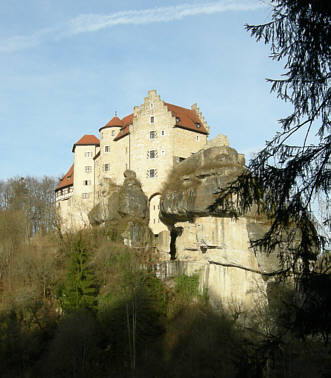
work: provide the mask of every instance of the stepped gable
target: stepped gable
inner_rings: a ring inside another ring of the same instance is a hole
[[[62,189],[69,186],[73,185],[74,171],[74,164],[72,164],[72,165],[68,171],[60,182],[55,190],[56,191],[60,189]]]
[[[74,152],[76,147],[76,146],[87,145],[91,145],[100,146],[100,142],[98,138],[96,136],[92,135],[84,135],[83,137],[76,142],[73,146],[72,152]]]
[[[171,111],[173,115],[176,119],[176,123],[175,127],[183,128],[203,134],[207,135],[209,134],[202,122],[199,118],[195,111],[190,109],[185,108],[175,105],[167,103],[164,103],[167,107],[169,111]]]
[[[110,127],[121,127],[121,129],[124,125],[122,121],[116,116],[114,116],[111,120],[102,127],[99,130],[99,132],[104,129]]]
[[[133,113],[123,118],[121,122],[123,123],[123,127],[122,128],[114,139],[114,141],[116,141],[129,134],[129,126],[132,125],[133,121]]]

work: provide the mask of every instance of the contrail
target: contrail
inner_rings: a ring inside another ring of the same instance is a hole
[[[229,11],[233,12],[255,10],[268,6],[260,1],[248,0],[224,0],[197,4],[183,4],[174,6],[153,8],[138,10],[131,10],[106,14],[84,14],[76,17],[61,25],[46,29],[42,29],[28,36],[14,36],[6,40],[0,42],[0,52],[10,52],[34,47],[50,40],[56,41],[71,37],[71,36],[83,33],[95,32],[104,29],[122,25],[140,25],[154,23],[177,21],[190,16],[206,15],[210,15]]]

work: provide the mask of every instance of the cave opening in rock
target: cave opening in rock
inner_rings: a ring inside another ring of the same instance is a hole
[[[170,241],[170,260],[176,260],[176,251],[177,253],[176,246],[176,241],[177,237],[181,235],[183,231],[183,227],[172,227],[170,233],[171,240]]]

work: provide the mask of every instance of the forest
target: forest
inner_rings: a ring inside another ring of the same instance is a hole
[[[268,295],[267,305],[257,303],[253,312],[247,313],[234,302],[231,310],[209,304],[207,292],[199,288],[199,277],[182,275],[166,281],[159,280],[155,274],[156,254],[153,249],[131,249],[125,246],[106,227],[92,228],[75,233],[61,233],[54,211],[54,188],[57,180],[47,177],[41,178],[22,177],[0,182],[0,356],[2,377],[230,377],[326,377],[331,375],[329,334],[330,330],[330,299],[328,274],[316,274],[309,288],[299,292],[290,281],[278,280]],[[319,273],[324,269],[321,261]]]

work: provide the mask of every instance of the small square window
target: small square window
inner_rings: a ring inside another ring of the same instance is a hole
[[[89,152],[85,152],[85,157],[92,157],[92,152],[88,151]]]
[[[105,145],[104,147],[104,151],[105,153],[109,153],[110,151],[110,146],[109,145]]]
[[[152,178],[157,177],[157,169],[151,169],[147,170],[147,178]]]
[[[111,164],[107,163],[105,164],[104,165],[104,171],[107,172],[110,170],[110,165]]]
[[[85,172],[88,173],[92,172],[92,166],[85,166]]]
[[[89,197],[89,193],[82,193],[82,198],[84,199],[88,199]]]
[[[153,124],[154,122],[154,116],[151,116],[150,119],[150,123]]]
[[[150,131],[150,139],[155,139],[156,137],[156,131]]]
[[[152,160],[153,159],[157,157],[157,151],[155,150],[150,150],[149,152],[149,156]]]

